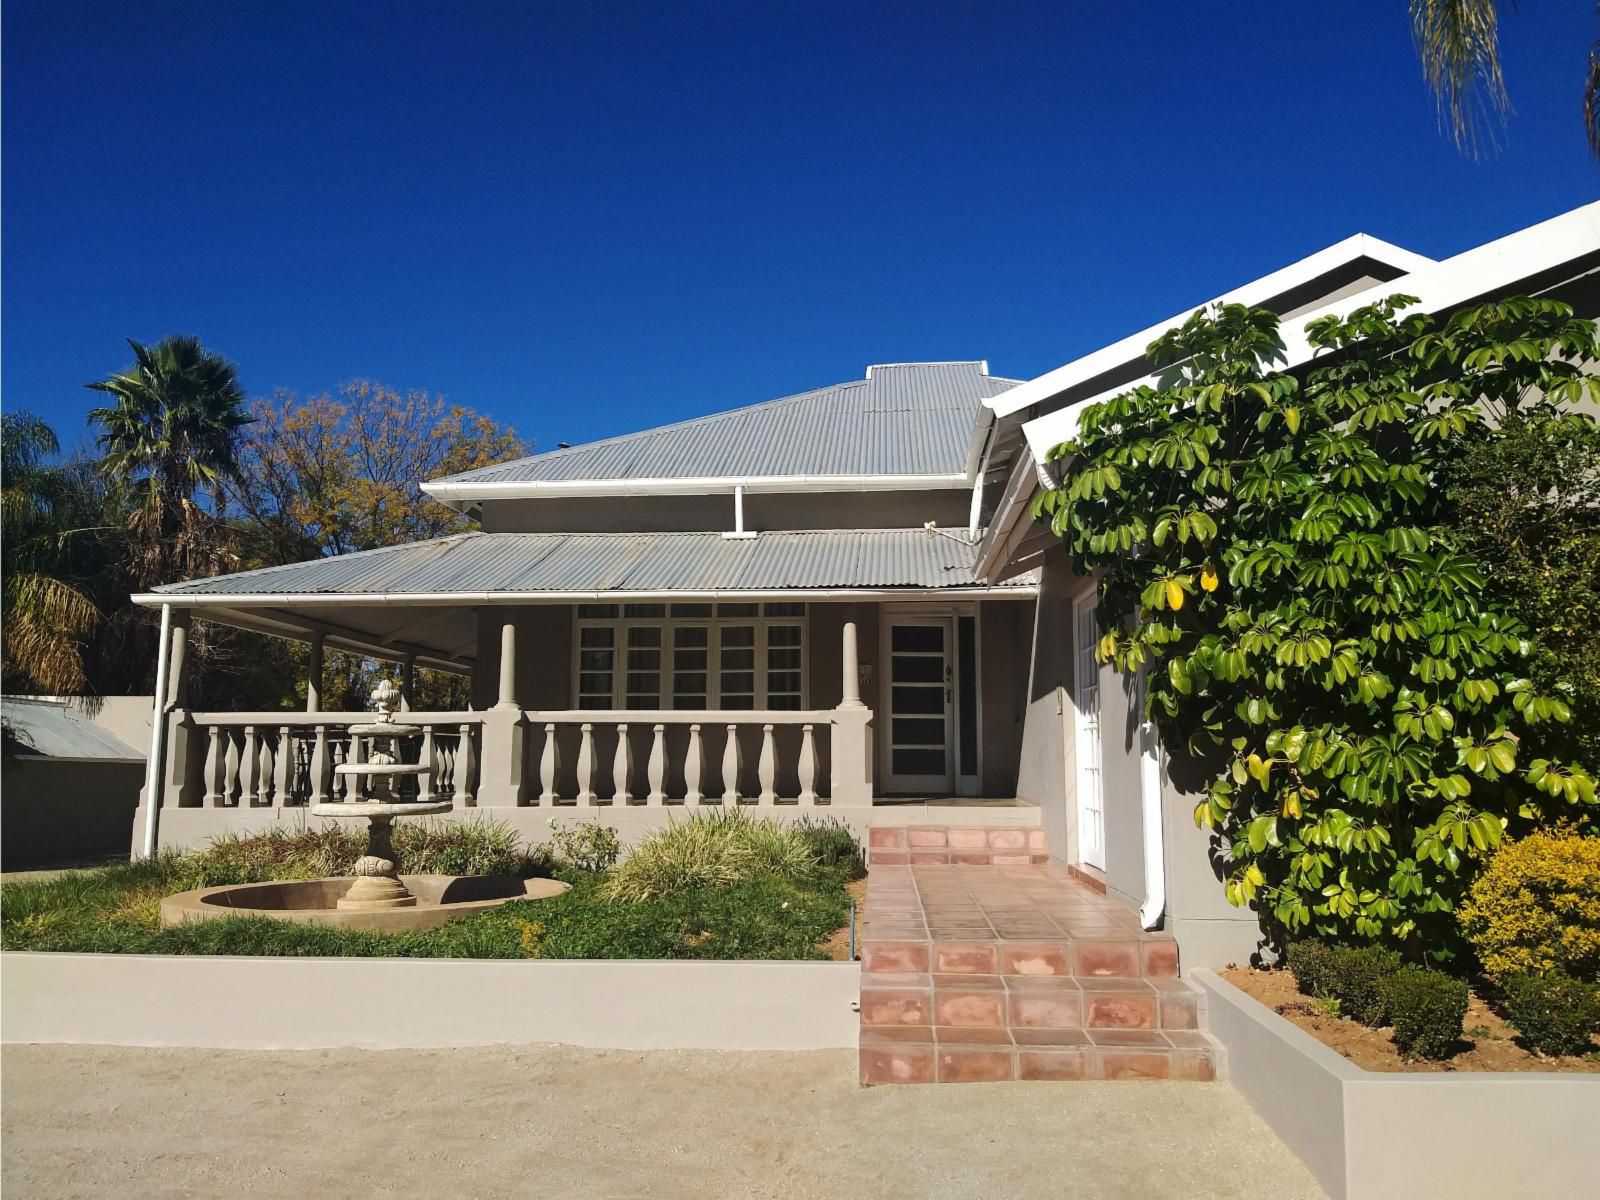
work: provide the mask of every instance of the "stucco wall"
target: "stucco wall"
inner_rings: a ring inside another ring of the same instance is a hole
[[[485,501],[480,524],[488,532],[580,532],[733,530],[734,504],[731,492],[723,495],[567,498]],[[918,528],[930,520],[948,528],[965,528],[969,518],[970,488],[887,492],[746,494],[745,525],[750,530],[885,528]]]
[[[1070,591],[1075,582],[1064,550],[1053,547],[1044,557],[1030,649],[1020,744],[1016,795],[1038,807],[1053,859],[1064,862],[1076,861],[1076,834],[1070,782],[1076,764],[1071,743],[1070,682],[1072,635]]]
[[[145,768],[144,762],[111,760],[63,760],[22,756],[4,759],[0,772],[0,822],[4,832],[0,842],[0,869],[11,870],[65,864],[124,854],[128,851]]]
[[[981,686],[980,710],[981,720],[982,796],[1005,797],[1016,795],[1018,783],[1018,764],[1027,704],[1028,659],[1032,633],[1033,605],[1027,602],[991,600],[978,603],[978,631]]]

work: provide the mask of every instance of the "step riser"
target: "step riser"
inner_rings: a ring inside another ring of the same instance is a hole
[[[1198,1028],[1198,997],[1188,992],[1157,993],[1080,992],[1073,989],[1012,991],[995,990],[863,988],[860,1003],[863,1029],[942,1026],[1002,1029],[1032,1028],[1124,1030],[1194,1030]]]
[[[1000,941],[943,942],[863,940],[860,950],[863,971],[875,973],[926,973],[1019,976],[1061,976],[1163,979],[1179,976],[1177,943],[1165,940],[1110,942],[1068,941],[1010,942]]]
[[[1022,866],[1049,863],[1049,854],[1045,832],[1040,828],[945,827],[929,826],[874,826],[868,830],[867,865],[971,865]]]
[[[1161,1080],[1211,1082],[1217,1077],[1214,1053],[1205,1045],[1152,1049],[1091,1046],[1077,1047],[1042,1047],[960,1046],[895,1043],[864,1045],[859,1054],[860,1081],[862,1085],[1022,1081]]]

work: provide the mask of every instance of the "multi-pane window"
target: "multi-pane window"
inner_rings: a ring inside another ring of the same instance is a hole
[[[577,707],[584,708],[711,710],[801,709],[805,702],[805,605],[801,603],[686,603],[676,604],[581,605],[577,611]]]

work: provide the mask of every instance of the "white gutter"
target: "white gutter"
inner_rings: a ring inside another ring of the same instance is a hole
[[[996,586],[962,585],[934,588],[903,587],[734,590],[657,590],[523,591],[487,591],[423,593],[142,593],[131,597],[133,603],[148,607],[173,605],[186,608],[383,605],[452,606],[487,604],[589,603],[710,600],[727,602],[842,599],[945,598],[971,596],[1006,598],[1036,596],[1037,584],[1009,584]]]
[[[1399,293],[1416,296],[1421,303],[1410,311],[1436,312],[1451,309],[1600,250],[1600,202],[1595,202],[1351,296],[1302,315],[1280,328],[1285,350],[1278,369],[1291,370],[1311,360],[1316,352],[1305,333],[1309,322],[1328,315],[1343,316],[1382,297]],[[1087,407],[1143,385],[1160,387],[1165,370],[1122,384],[1025,423],[1022,428],[1037,461],[1044,462],[1051,448],[1076,436],[1078,416]]]
[[[933,474],[875,475],[822,475],[655,477],[600,479],[471,481],[431,481],[420,484],[421,491],[445,504],[494,499],[557,497],[653,496],[695,495],[730,492],[741,487],[748,493],[786,494],[961,489],[972,483],[968,472]]]
[[[1146,896],[1139,910],[1141,929],[1154,930],[1163,918],[1166,902],[1166,885],[1163,810],[1162,754],[1159,737],[1152,722],[1143,720],[1140,729],[1141,746],[1140,781],[1144,876]],[[1144,696],[1144,680],[1142,675],[1137,693],[1141,706]]]
[[[167,680],[172,621],[172,603],[161,604],[161,615],[150,749],[146,764],[145,791],[145,824],[143,835],[142,858],[154,858],[157,842],[157,829],[161,804],[160,783],[163,772],[167,708]]]
[[[1364,234],[1356,234],[1294,263],[1155,324],[982,402],[999,417],[1011,415],[1109,371],[1142,358],[1149,343],[1175,325],[1181,325],[1195,309],[1212,304],[1241,303],[1253,306],[1304,285],[1324,275],[1367,257],[1408,274],[1432,265],[1434,260]]]

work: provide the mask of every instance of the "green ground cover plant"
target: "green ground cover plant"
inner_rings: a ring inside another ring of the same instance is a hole
[[[1232,304],[1200,312],[1148,348],[1162,380],[1083,409],[1075,438],[1052,451],[1064,481],[1038,498],[1035,511],[1063,541],[1078,575],[1098,577],[1099,659],[1145,679],[1146,713],[1157,723],[1176,778],[1199,794],[1195,821],[1212,832],[1228,900],[1256,910],[1273,942],[1308,936],[1394,945],[1415,961],[1459,952],[1455,908],[1500,840],[1595,812],[1595,766],[1570,727],[1586,706],[1588,634],[1553,628],[1548,645],[1527,618],[1569,604],[1581,610],[1595,589],[1574,584],[1528,607],[1526,581],[1552,564],[1564,579],[1582,579],[1594,522],[1588,483],[1546,495],[1534,480],[1524,492],[1561,509],[1535,525],[1549,536],[1520,554],[1496,541],[1526,533],[1528,513],[1502,514],[1482,494],[1498,463],[1531,456],[1548,467],[1594,442],[1595,420],[1581,406],[1600,397],[1595,326],[1555,300],[1516,298],[1461,310],[1438,323],[1400,295],[1306,327],[1317,356],[1303,370],[1282,371],[1278,317]]]
[[[818,823],[792,834],[800,850],[759,862],[737,879],[708,883],[693,880],[638,900],[613,894],[611,871],[588,872],[549,847],[521,847],[509,826],[440,823],[413,836],[417,860],[405,859],[406,870],[430,870],[442,863],[474,863],[485,870],[442,873],[554,874],[572,885],[570,892],[538,902],[513,902],[427,932],[374,934],[257,918],[220,918],[163,930],[159,925],[159,901],[173,892],[225,883],[317,877],[362,843],[340,831],[224,839],[200,854],[165,854],[149,862],[120,864],[45,881],[13,883],[0,888],[0,945],[9,950],[171,954],[586,959],[817,959],[829,957],[819,945],[849,920],[848,880],[856,876],[859,853],[841,849],[850,832],[842,826]],[[765,821],[751,821],[743,836],[757,844],[774,838]],[[698,815],[673,827],[714,823]]]

